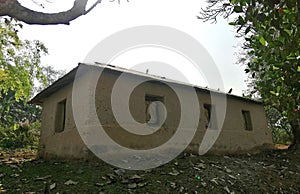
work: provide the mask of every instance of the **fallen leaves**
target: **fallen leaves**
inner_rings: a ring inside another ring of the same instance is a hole
[[[169,175],[176,176],[177,176],[181,173],[179,172],[173,168],[172,170],[174,171],[168,173]]]
[[[137,184],[135,183],[130,183],[129,185],[128,183],[128,188],[131,189],[136,189],[137,188]]]
[[[52,177],[52,175],[45,175],[47,176],[40,177],[36,177],[35,180],[38,181],[44,181]]]
[[[0,165],[1,163],[8,164],[18,164],[23,162],[30,161],[36,159],[36,155],[37,151],[27,150],[20,151],[16,150],[1,150],[0,159]]]
[[[68,185],[77,185],[79,183],[74,181],[73,181],[70,179],[63,184]]]
[[[50,191],[56,188],[56,183],[54,183],[49,186]]]
[[[161,167],[149,170],[141,171],[133,171],[115,168],[103,163],[96,164],[83,162],[69,162],[45,161],[35,160],[31,162],[7,163],[0,164],[0,180],[3,185],[0,185],[0,194],[3,189],[8,193],[19,193],[25,190],[34,193],[40,193],[47,190],[48,193],[86,193],[150,193],[226,193],[230,194],[237,193],[247,193],[251,187],[254,193],[297,193],[300,189],[300,168],[299,161],[300,157],[276,152],[272,153],[256,155],[251,154],[236,156],[199,156],[184,154],[172,162]]]

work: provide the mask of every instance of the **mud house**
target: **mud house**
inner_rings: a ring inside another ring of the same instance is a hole
[[[30,102],[42,106],[42,128],[40,140],[40,156],[47,158],[89,158],[90,154],[85,143],[79,134],[74,116],[73,105],[74,91],[74,82],[75,78],[79,80],[79,84],[88,82],[87,79],[93,74],[101,72],[101,75],[95,85],[95,99],[89,106],[94,107],[96,111],[96,116],[108,135],[117,143],[132,149],[149,149],[161,145],[172,137],[179,125],[182,117],[192,120],[196,118],[196,125],[192,126],[186,125],[184,130],[189,130],[190,127],[195,127],[196,131],[188,145],[187,150],[197,153],[207,131],[220,130],[209,152],[212,153],[232,153],[255,150],[262,147],[267,147],[272,144],[271,132],[268,129],[263,105],[259,102],[230,94],[225,94],[220,92],[181,83],[164,78],[108,65],[99,64],[95,65],[84,64],[80,64],[63,77],[34,97]],[[154,132],[147,135],[141,135],[133,133],[123,129],[124,126],[134,128],[130,121],[121,123],[117,121],[117,117],[112,108],[112,96],[114,85],[121,75],[123,78],[122,85],[118,90],[128,91],[127,85],[136,80],[144,80],[133,89],[128,100],[128,104],[131,115],[136,123],[148,123],[148,126],[153,127],[160,126]],[[182,109],[180,100],[174,89],[167,84],[171,84],[176,88],[185,92],[189,92],[188,88],[194,89],[198,102],[192,106],[199,108],[199,116],[191,114],[182,113]],[[217,98],[225,97],[226,103],[224,118],[218,116],[218,104],[213,103],[212,94]],[[82,67],[89,69],[78,73],[78,69]],[[75,114],[82,111],[77,109]],[[87,122],[94,123],[94,119]],[[76,103],[80,104],[77,99]]]

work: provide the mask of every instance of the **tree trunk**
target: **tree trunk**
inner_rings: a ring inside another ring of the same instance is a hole
[[[300,151],[300,123],[298,119],[295,120],[291,122],[290,123],[292,128],[293,136],[294,136],[293,143],[288,147],[293,151]]]

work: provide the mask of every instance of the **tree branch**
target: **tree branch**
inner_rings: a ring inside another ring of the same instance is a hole
[[[88,0],[75,0],[73,7],[67,11],[56,13],[46,13],[34,11],[27,8],[23,6],[16,0],[0,0],[0,16],[9,16],[15,18],[28,24],[50,25],[60,24],[64,24],[69,25],[71,21],[72,21],[79,17],[87,14],[88,13],[97,6],[97,4],[101,3],[101,0],[99,0],[92,5],[87,11],[86,7]]]
[[[204,22],[211,21],[213,22],[211,23],[216,23],[217,21],[217,17],[219,16],[223,16],[224,19],[228,18],[232,13],[233,6],[231,5],[233,4],[228,3],[227,0],[209,0],[207,1],[208,5],[204,9],[202,8],[197,18],[203,20]]]

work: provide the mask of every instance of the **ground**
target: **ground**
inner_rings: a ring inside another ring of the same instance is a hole
[[[51,161],[37,160],[35,152],[29,151],[1,151],[0,156],[0,192],[9,193],[73,193],[185,193],[191,194],[196,193],[300,193],[300,154],[291,153],[286,150],[277,150],[255,154],[216,156],[209,155],[205,156],[199,156],[191,155],[186,153],[181,155],[168,164],[155,169],[144,171],[129,171],[115,168],[100,161],[96,162],[78,161]]]

